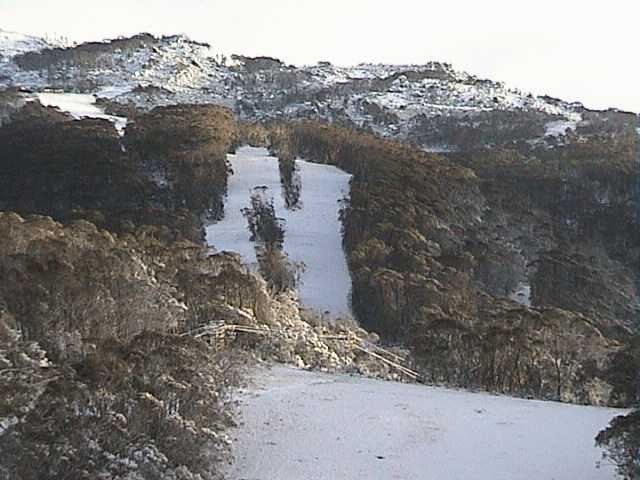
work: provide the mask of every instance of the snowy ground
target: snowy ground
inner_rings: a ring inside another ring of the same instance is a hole
[[[106,114],[102,109],[95,104],[96,99],[93,95],[87,94],[61,93],[40,93],[36,95],[42,105],[57,108],[62,111],[70,113],[75,119],[86,118],[100,118],[108,120],[113,123],[118,132],[122,137],[127,124],[127,119],[123,117],[119,117]]]
[[[580,123],[580,105],[532,95],[509,88],[502,83],[479,79],[465,72],[455,70],[451,65],[435,62],[419,65],[360,64],[352,67],[342,67],[324,63],[299,68],[274,63],[271,69],[260,71],[242,67],[245,62],[238,57],[227,63],[214,47],[194,42],[182,34],[149,40],[146,44],[124,49],[115,48],[113,52],[96,54],[94,68],[64,63],[54,64],[42,70],[23,69],[13,59],[17,54],[67,43],[62,41],[32,37],[0,30],[0,87],[19,86],[35,91],[53,86],[71,91],[80,91],[92,84],[102,96],[124,105],[132,103],[145,110],[161,105],[184,104],[222,104],[238,111],[245,111],[245,103],[251,105],[251,120],[285,117],[295,118],[312,116],[326,120],[347,119],[357,125],[369,125],[380,135],[404,138],[413,127],[416,117],[453,116],[463,118],[483,112],[502,110],[546,113],[557,119],[548,124],[545,137],[537,140],[540,145],[559,141]],[[273,91],[273,75],[291,79],[296,83],[282,91]],[[380,122],[371,112],[372,107],[398,120]],[[380,89],[379,82],[372,82],[371,88],[363,87],[363,79],[385,79],[386,88]],[[358,82],[354,89],[338,87],[353,81]],[[152,87],[145,92],[136,87]]]
[[[255,187],[267,187],[267,197],[273,198],[277,216],[285,220],[285,233],[284,250],[292,261],[304,262],[306,268],[301,278],[300,297],[304,305],[336,315],[349,313],[348,296],[352,286],[341,242],[341,223],[338,217],[339,201],[348,195],[350,175],[334,167],[297,160],[301,182],[301,208],[296,210],[286,210],[281,186],[277,158],[271,157],[266,149],[244,147],[228,157],[234,173],[229,179],[224,219],[207,227],[207,243],[220,251],[228,250],[240,253],[249,264],[256,264],[255,244],[249,241],[250,235],[246,218],[242,214],[242,209],[250,205],[250,197]]]
[[[30,36],[15,32],[12,32],[0,29],[0,51],[5,57],[10,57],[31,51],[35,51],[58,45],[53,45],[41,38]]]
[[[278,366],[269,371],[261,369],[256,372],[256,385],[241,395],[241,425],[233,432],[235,461],[226,471],[229,480],[332,480],[336,479],[469,480],[600,480],[617,478],[611,464],[598,465],[602,452],[594,446],[594,437],[613,417],[622,413],[616,410],[519,399],[374,380],[358,377],[322,374]]]
[[[530,307],[532,306],[531,292],[531,288],[530,284],[524,282],[520,282],[517,286],[514,292],[509,295],[509,299],[517,302],[523,305]]]
[[[574,120],[570,121],[562,120],[556,121],[548,122],[545,127],[546,127],[545,137],[556,137],[563,136],[567,135],[570,131],[575,131],[577,127],[578,122]]]

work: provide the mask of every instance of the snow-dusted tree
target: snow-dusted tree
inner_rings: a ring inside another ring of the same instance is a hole
[[[619,474],[626,480],[637,480],[640,476],[640,409],[628,415],[616,417],[611,423],[609,427],[597,435],[596,440],[599,445],[605,448],[604,458],[614,463]]]
[[[83,362],[60,370],[58,374],[36,382],[37,376],[24,383],[25,388],[40,385],[22,409],[12,408],[13,416],[5,420],[4,430],[0,437],[0,472],[15,480],[28,480],[41,478],[106,479],[211,479],[216,477],[216,463],[225,452],[227,439],[217,432],[230,421],[224,412],[225,392],[233,378],[227,358],[215,354],[205,343],[185,337],[145,334],[137,337],[129,344],[112,343],[103,345]],[[2,389],[3,400],[9,395]]]
[[[304,270],[304,264],[300,262],[292,262],[285,253],[278,249],[268,245],[264,247],[257,247],[256,251],[260,272],[274,292],[278,293],[296,289],[299,283],[301,274]]]
[[[251,196],[251,206],[243,209],[242,212],[248,222],[248,227],[251,233],[251,240],[260,245],[281,249],[284,241],[284,221],[276,216],[273,198],[267,198],[264,192],[257,188],[255,192]]]
[[[273,291],[278,292],[295,289],[299,281],[300,275],[304,268],[302,263],[292,262],[282,250],[285,233],[283,220],[276,216],[273,199],[265,197],[265,192],[259,190],[251,196],[251,206],[242,210],[248,222],[248,227],[251,233],[251,240],[255,242],[256,255],[261,273]]]
[[[597,443],[605,449],[604,457],[615,464],[619,473],[627,480],[637,480],[640,476],[640,335],[636,335],[627,342],[624,348],[614,354],[610,370],[610,377],[614,386],[613,396],[622,405],[635,405],[635,411],[625,416],[619,416],[612,421],[608,428],[599,433],[596,439]]]

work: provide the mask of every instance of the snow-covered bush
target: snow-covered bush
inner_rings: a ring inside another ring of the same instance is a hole
[[[225,407],[227,389],[235,380],[230,359],[224,355],[216,354],[203,342],[186,337],[168,336],[151,333],[139,335],[127,344],[116,342],[103,344],[82,363],[66,366],[45,377],[25,408],[13,410],[8,424],[0,435],[0,472],[17,480],[41,478],[114,479],[215,478],[217,464],[224,456],[229,442],[222,431],[230,422]],[[4,388],[0,393],[3,405],[13,398]]]
[[[0,474],[19,480],[39,478],[213,479],[228,442],[223,432],[230,422],[226,407],[226,391],[237,380],[234,357],[184,333],[188,330],[229,318],[232,323],[241,308],[266,322],[269,317],[268,295],[263,281],[247,272],[234,255],[209,255],[207,249],[189,242],[166,243],[152,226],[119,237],[82,220],[65,226],[47,217],[0,213],[0,277],[9,280],[0,284]]]

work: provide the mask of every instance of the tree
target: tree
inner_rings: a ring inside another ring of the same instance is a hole
[[[603,456],[615,464],[620,475],[629,480],[635,480],[640,478],[640,335],[635,335],[627,343],[624,348],[614,354],[608,373],[609,378],[614,388],[613,395],[621,405],[632,403],[636,407],[633,412],[625,416],[619,416],[612,420],[609,427],[599,433],[596,438],[597,444],[606,449]]]
[[[266,247],[282,249],[284,238],[284,221],[276,216],[275,211],[274,203],[272,198],[267,199],[264,193],[258,189],[251,197],[251,206],[243,209],[242,212],[248,222],[248,227],[251,233],[250,240]]]
[[[260,272],[274,292],[278,293],[295,289],[299,283],[300,275],[304,269],[304,264],[290,261],[287,255],[282,251],[284,239],[284,221],[276,216],[273,198],[266,199],[264,191],[259,190],[251,196],[251,206],[243,210],[243,215],[247,218],[249,231],[251,232],[251,241],[256,242],[256,256],[258,261]]]
[[[599,446],[606,448],[604,458],[610,460],[616,465],[617,471],[625,480],[637,480],[640,476],[640,408],[628,415],[616,417],[611,423],[609,427],[598,434],[596,441]]]

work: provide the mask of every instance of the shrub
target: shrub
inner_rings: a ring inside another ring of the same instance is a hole
[[[257,256],[260,273],[268,283],[271,289],[276,293],[280,293],[289,290],[295,290],[298,286],[300,280],[300,276],[304,270],[304,264],[290,261],[287,255],[280,250],[271,246],[257,247]]]
[[[640,409],[628,415],[616,417],[611,423],[609,427],[597,435],[596,441],[599,446],[606,448],[604,458],[612,462],[616,465],[617,471],[625,480],[637,480],[640,476]]]
[[[251,234],[250,240],[263,246],[275,249],[281,249],[284,241],[284,222],[276,216],[273,199],[267,199],[261,192],[257,192],[251,195],[251,206],[242,210],[242,212],[248,222],[248,227]]]

